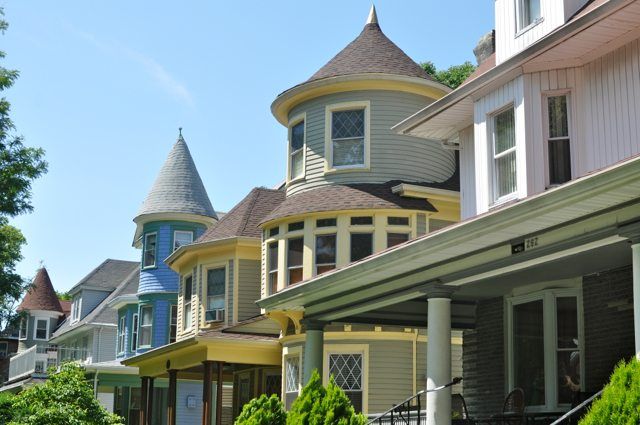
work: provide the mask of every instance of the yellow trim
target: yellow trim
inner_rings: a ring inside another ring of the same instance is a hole
[[[336,93],[341,93],[360,90],[380,90],[406,92],[427,97],[431,99],[439,99],[452,90],[439,83],[419,78],[393,75],[367,74],[357,74],[346,76],[329,78],[299,85],[279,95],[272,104],[271,109],[274,116],[282,125],[287,125],[289,112],[296,106],[304,102],[318,97]]]
[[[281,390],[282,400],[286,400],[286,361],[287,357],[293,357],[297,355],[299,360],[298,367],[299,365],[298,382],[298,395],[302,389],[302,374],[303,370],[302,357],[302,346],[297,346],[295,347],[283,347],[282,352],[282,364],[281,368],[282,380],[282,388]]]
[[[298,114],[291,119],[288,124],[288,136],[286,176],[286,184],[287,188],[291,183],[297,182],[306,178],[306,164],[307,142],[307,123],[306,112],[302,112],[304,113]],[[302,121],[304,122],[304,131],[302,153],[302,175],[292,178],[291,174],[291,144],[292,128]]]
[[[398,331],[384,331],[384,327],[381,331],[349,331],[351,332],[338,331],[324,332],[324,341],[337,340],[366,340],[389,341],[413,341],[415,337],[418,342],[428,342],[427,336],[418,334],[417,338],[413,333]],[[305,334],[292,335],[282,336],[279,340],[283,346],[286,344],[293,344],[305,341]],[[462,337],[451,336],[451,345],[462,345]]]
[[[363,358],[362,371],[362,412],[365,416],[368,412],[369,375],[369,344],[324,344],[323,351],[323,384],[326,386],[329,382],[329,354],[362,354]]]
[[[370,128],[371,122],[370,118],[371,104],[369,100],[365,101],[355,101],[330,104],[325,106],[325,128],[324,133],[325,137],[324,156],[324,173],[335,173],[355,171],[366,171],[370,169]],[[333,163],[332,122],[332,113],[337,111],[352,110],[359,110],[364,109],[364,164],[362,165],[336,167]]]
[[[200,304],[203,312],[202,316],[198,318],[200,322],[200,328],[204,329],[221,324],[228,325],[229,321],[228,313],[229,297],[228,285],[229,281],[229,261],[236,258],[223,259],[215,262],[202,263],[198,265],[201,265],[200,277],[202,284],[199,294],[201,298]],[[206,279],[208,270],[214,269],[218,269],[223,267],[225,271],[225,318],[223,322],[207,321],[206,318],[208,290],[207,285],[207,279]],[[236,264],[234,261],[234,281],[236,273],[235,272]],[[234,302],[236,297],[234,291]],[[235,313],[235,307],[234,309],[234,315]]]
[[[213,241],[198,243],[182,246],[168,257],[165,262],[171,269],[179,273],[184,265],[194,260],[199,261],[201,257],[217,255],[237,249],[243,252],[251,252],[251,249],[259,248],[261,244],[260,238],[238,237],[230,237],[232,238],[221,239]],[[255,259],[259,259],[260,251],[258,249]]]

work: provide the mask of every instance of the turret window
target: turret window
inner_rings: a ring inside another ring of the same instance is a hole
[[[329,234],[327,235],[320,235],[316,236],[316,246],[315,256],[316,276],[336,268],[336,234]]]
[[[143,260],[142,268],[155,267],[156,263],[156,257],[157,233],[149,233],[145,235],[144,247]]]
[[[332,161],[333,167],[364,166],[365,162],[365,128],[364,109],[337,111],[332,112],[332,120],[331,133],[333,156]]]
[[[48,328],[49,320],[47,319],[35,319],[34,339],[39,340],[47,340],[48,338]]]
[[[292,285],[303,280],[303,247],[304,245],[302,236],[299,238],[292,238],[288,240],[287,262],[288,276],[288,284]]]
[[[303,119],[291,127],[290,132],[290,142],[289,153],[290,157],[289,172],[289,178],[291,180],[304,176],[304,157],[305,135],[305,120]]]
[[[19,340],[23,340],[27,339],[28,331],[28,317],[22,317],[20,321],[19,336]]]
[[[174,234],[173,251],[177,250],[181,246],[191,244],[193,241],[193,232],[189,231],[175,231]]]
[[[268,275],[269,291],[269,295],[277,293],[278,277],[278,242],[276,241],[268,244]]]
[[[207,270],[207,302],[206,321],[224,321],[225,305],[226,269],[223,267]]]
[[[370,255],[373,253],[373,233],[351,233],[351,245],[350,262],[357,261]]]
[[[387,234],[387,247],[391,247],[405,242],[409,240],[409,234],[407,233],[394,233],[390,232],[388,233]]]

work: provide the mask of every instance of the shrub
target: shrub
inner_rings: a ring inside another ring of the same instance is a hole
[[[263,395],[255,399],[244,405],[241,414],[235,419],[235,425],[285,425],[287,416],[283,404],[275,394],[270,397]]]
[[[73,363],[63,364],[59,372],[50,369],[48,378],[43,384],[31,386],[16,396],[13,403],[13,418],[9,425],[123,425],[122,419],[118,416],[108,412],[102,407],[94,396],[92,387],[87,381],[84,374],[84,369]]]
[[[636,358],[627,363],[621,361],[616,367],[600,398],[594,402],[587,414],[580,422],[580,425],[597,425],[601,424],[618,425],[628,425],[640,423],[640,363]]]
[[[14,394],[7,392],[2,392],[0,395],[0,424],[4,424],[9,423],[12,418],[12,406],[15,398]]]

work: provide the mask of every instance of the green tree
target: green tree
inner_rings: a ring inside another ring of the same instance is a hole
[[[106,411],[94,396],[92,387],[86,379],[84,369],[75,363],[67,363],[62,365],[59,372],[52,369],[49,372],[49,378],[42,384],[31,386],[17,395],[13,401],[13,414],[12,421],[7,425],[123,425],[122,418]]]
[[[31,182],[46,172],[47,164],[44,160],[44,151],[39,148],[26,147],[23,143],[23,138],[15,134],[15,127],[9,116],[10,104],[4,96],[0,100],[0,323],[6,327],[13,315],[13,307],[24,291],[27,285],[24,279],[16,273],[16,265],[22,259],[21,248],[26,241],[21,232],[9,224],[9,218],[32,211],[33,207],[31,203]],[[10,70],[0,66],[0,93],[13,85],[19,74],[17,70]],[[4,13],[0,7],[0,32],[4,33],[9,24],[3,19]],[[0,50],[0,59],[5,58],[5,53]]]
[[[475,70],[477,68],[471,62],[467,61],[460,65],[454,65],[444,70],[436,70],[435,65],[429,61],[421,64],[422,68],[437,81],[454,89],[461,85]]]
[[[235,419],[234,425],[285,425],[287,415],[283,405],[279,398],[275,395],[268,397],[263,394],[259,398],[255,399],[244,405],[241,414]]]
[[[56,293],[57,298],[60,300],[69,301],[72,299],[71,295],[67,292],[63,292],[55,291]]]

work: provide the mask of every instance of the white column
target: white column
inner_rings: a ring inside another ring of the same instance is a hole
[[[428,322],[427,359],[427,372],[426,389],[429,390],[451,382],[451,298],[445,298],[441,296],[428,299]],[[436,392],[426,393],[427,425],[451,425],[451,387]]]
[[[640,360],[640,243],[635,243],[631,245],[632,253],[633,283],[633,292],[634,314],[635,347],[636,357]]]

